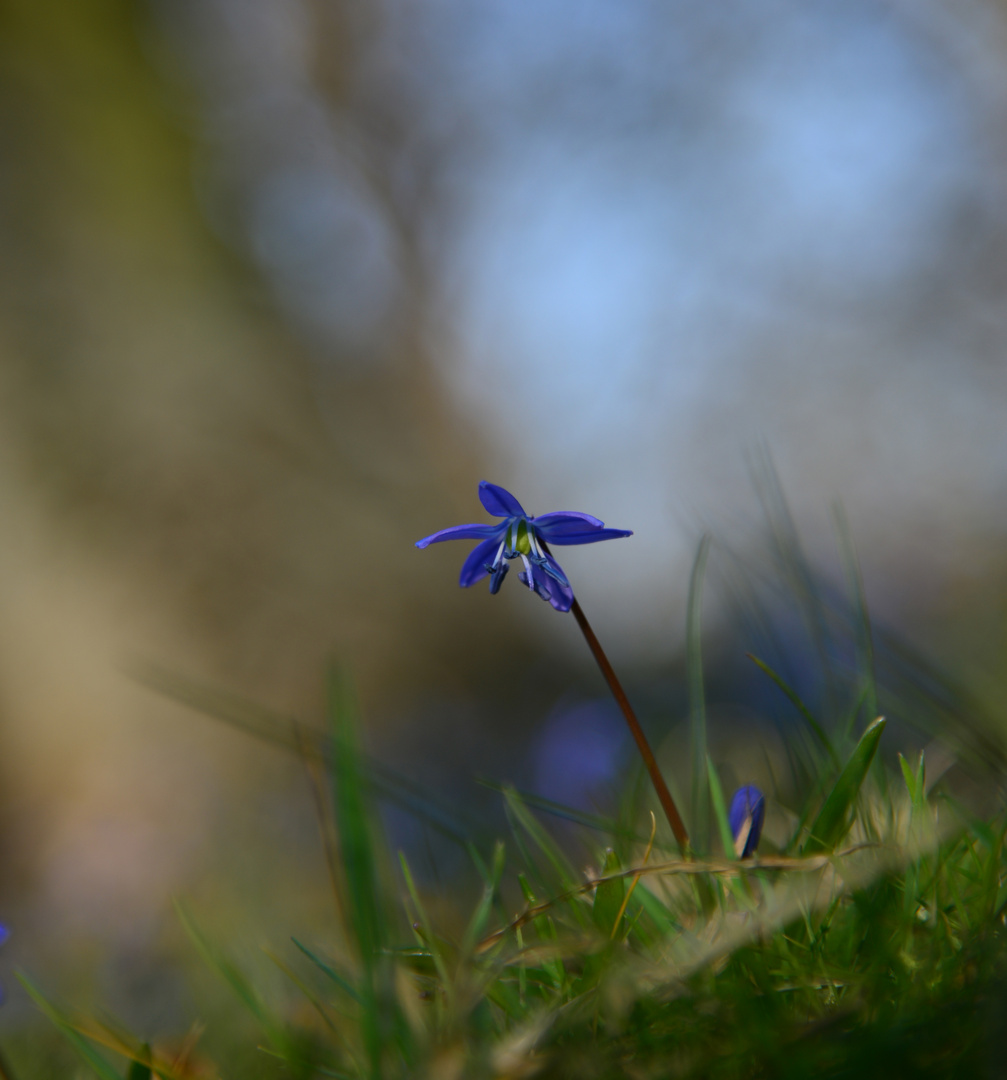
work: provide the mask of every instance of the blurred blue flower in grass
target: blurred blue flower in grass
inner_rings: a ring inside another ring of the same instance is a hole
[[[627,744],[625,726],[616,706],[606,700],[561,703],[553,710],[536,739],[533,754],[535,792],[566,806],[588,811],[594,807],[597,800],[604,799],[608,785],[614,780],[625,762]]]
[[[740,858],[747,858],[753,854],[759,842],[763,825],[765,812],[765,803],[764,796],[758,788],[752,785],[746,785],[737,790],[733,796],[728,816],[730,828],[735,841],[735,853]]]
[[[543,544],[556,546],[586,544],[632,535],[631,531],[606,528],[603,522],[590,515],[577,512],[555,512],[536,517],[529,515],[514,496],[500,486],[483,481],[479,484],[479,498],[488,513],[503,519],[499,524],[464,524],[443,529],[415,543],[421,549],[444,540],[475,539],[480,541],[465,560],[460,575],[460,586],[468,587],[489,576],[491,593],[498,592],[507,573],[509,559],[521,558],[525,568],[518,578],[544,600],[548,600],[557,611],[569,612],[574,600],[573,590],[562,569]]]

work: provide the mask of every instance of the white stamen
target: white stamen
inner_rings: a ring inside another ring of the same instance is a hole
[[[526,575],[526,581],[529,588],[534,592],[535,588],[531,564],[528,558],[525,554],[521,553],[520,556],[525,567]]]

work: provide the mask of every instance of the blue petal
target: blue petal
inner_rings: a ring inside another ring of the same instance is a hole
[[[581,529],[587,526],[601,528],[604,524],[600,519],[588,514],[577,512],[553,512],[538,516],[531,519],[536,527],[548,527],[552,525],[569,524]]]
[[[621,538],[633,535],[631,530],[606,529],[601,529],[576,533],[572,532],[557,536],[550,534],[541,534],[543,539],[551,545],[562,546],[589,544],[606,540]]]
[[[549,544],[554,544],[558,546],[592,543],[632,535],[632,531],[605,528],[603,522],[589,515],[572,512],[556,512],[532,519],[532,523],[537,534]]]
[[[467,524],[445,528],[418,541],[414,545],[422,550],[432,544],[448,540],[463,539],[481,539],[494,536],[501,530],[502,525],[484,524]]]
[[[527,517],[526,512],[516,498],[504,488],[486,481],[481,481],[479,487],[479,497],[482,504],[487,511],[495,516],[502,517]]]
[[[569,584],[565,584],[566,577],[559,565],[553,558],[547,557],[549,563],[563,579],[562,583],[546,571],[545,567],[536,563],[531,564],[532,579],[530,586],[541,598],[550,602],[554,609],[561,612],[569,611],[574,599],[573,591]],[[529,585],[527,573],[521,573],[520,579],[524,584]]]
[[[765,812],[765,800],[760,790],[753,785],[746,785],[738,790],[733,796],[728,816],[732,834],[737,840],[744,825],[750,820],[750,826],[741,857],[746,858],[753,854],[761,836]]]
[[[568,612],[570,609],[574,600],[573,590],[568,586],[564,586],[554,580],[550,579],[550,595],[549,599],[551,604],[554,609],[560,612]]]
[[[487,565],[493,561],[500,543],[499,539],[494,537],[486,540],[476,546],[465,560],[461,570],[459,582],[462,587],[469,587],[488,575]]]
[[[509,563],[506,559],[502,559],[490,573],[490,592],[493,596],[498,592],[509,569]]]

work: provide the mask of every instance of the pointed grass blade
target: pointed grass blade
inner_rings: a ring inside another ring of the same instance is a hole
[[[528,806],[559,818],[608,835],[615,835],[622,839],[643,841],[647,838],[634,830],[626,828],[610,818],[588,813],[539,795],[485,778],[477,778],[477,784],[502,794],[511,789]]]
[[[839,766],[839,759],[829,737],[799,696],[769,665],[751,653],[746,653],[747,657],[775,683],[797,710],[827,752],[834,765]]]
[[[845,835],[852,822],[852,815],[858,794],[873,760],[886,723],[885,717],[879,717],[865,731],[819,812],[811,828],[811,835],[804,848],[804,855],[819,853],[833,849]]]
[[[359,996],[356,990],[348,980],[344,977],[330,964],[319,957],[296,938],[290,938],[297,949],[337,986],[354,1000],[359,1002]]]
[[[37,987],[22,973],[18,972],[17,977],[35,1004],[72,1045],[79,1055],[102,1080],[122,1080],[118,1072],[91,1045],[76,1029],[70,1019],[52,1005]]]
[[[145,1044],[143,1049],[145,1060],[134,1060],[131,1064],[127,1073],[126,1080],[151,1080],[152,1074],[150,1062],[150,1046]]]
[[[294,717],[271,710],[235,694],[167,670],[147,661],[135,660],[126,667],[128,674],[142,685],[176,702],[274,746],[302,756],[309,754],[322,760],[331,769],[333,748],[327,733]],[[358,760],[376,794],[401,807],[442,835],[464,846],[472,839],[472,830],[457,811],[437,800],[422,786],[359,752]]]
[[[333,754],[331,760],[334,814],[341,866],[342,908],[351,939],[355,942],[360,963],[360,975],[357,992],[361,1008],[360,1023],[368,1064],[368,1075],[376,1080],[382,1073],[382,1059],[393,1033],[405,1038],[405,1026],[394,1004],[391,969],[384,956],[386,942],[384,902],[379,886],[368,785],[361,759],[357,735],[357,705],[348,677],[333,666],[329,679],[329,716]]]
[[[692,771],[690,833],[694,851],[705,852],[708,846],[709,820],[708,807],[706,715],[702,657],[702,638],[701,623],[703,582],[711,541],[708,533],[700,539],[690,578],[687,610],[686,649]]]
[[[592,909],[593,918],[600,931],[607,937],[611,936],[622,913],[627,881],[620,876],[606,881],[602,881],[596,886]],[[601,876],[617,875],[621,869],[618,857],[612,849],[607,849]]]
[[[458,958],[448,955],[446,944],[435,932],[427,914],[404,853],[400,851],[399,858],[404,880],[418,920],[414,925],[414,930],[419,938],[429,951],[441,982],[444,993],[450,998],[452,981],[448,966],[450,961]]]
[[[722,787],[712,759],[708,756],[707,760],[709,787],[712,806],[724,853],[727,859],[732,860],[736,858],[733,834],[730,825]]]
[[[918,766],[915,772],[900,752],[898,756],[899,763],[910,798],[914,810],[921,809],[924,800],[925,790],[925,761],[924,752],[921,750]]]
[[[494,848],[492,864],[485,882],[483,893],[466,929],[461,950],[463,956],[470,956],[483,934],[502,880],[506,854],[505,846],[502,841],[498,841]]]
[[[840,552],[846,573],[855,619],[854,627],[858,664],[866,693],[866,705],[869,716],[877,715],[878,706],[875,667],[875,654],[871,624],[868,612],[863,578],[852,535],[842,503],[838,502],[833,505],[833,514]]]
[[[831,659],[831,639],[826,604],[804,549],[795,523],[786,500],[778,473],[767,445],[763,443],[750,458],[750,471],[753,483],[764,512],[778,567],[798,605],[819,660],[826,687],[826,699],[831,701],[835,691],[835,676]]]
[[[344,909],[365,972],[371,971],[383,945],[383,927],[366,787],[356,735],[356,710],[352,692],[344,675],[334,670],[330,673],[329,696],[329,718],[334,753],[332,763],[334,812],[345,888]]]
[[[244,973],[211,942],[197,925],[186,907],[180,900],[175,900],[174,905],[176,913],[187,935],[207,964],[218,972],[238,999],[272,1035],[276,1034],[275,1027],[254,987]]]
[[[575,891],[581,883],[575,871],[557,845],[530,812],[524,802],[513,788],[507,788],[504,793],[507,808],[545,857],[556,873],[562,891]]]

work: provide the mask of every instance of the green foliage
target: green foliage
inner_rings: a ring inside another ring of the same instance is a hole
[[[120,1075],[95,1048],[91,1041],[82,1036],[73,1022],[60,1010],[51,1003],[44,995],[22,972],[17,977],[31,998],[40,1009],[66,1038],[94,1073],[102,1080],[121,1080]]]
[[[851,826],[854,806],[878,747],[886,722],[884,718],[879,718],[870,725],[861,738],[812,825],[810,838],[804,848],[805,853],[809,854],[832,849],[846,834]]]
[[[710,796],[719,835],[725,855],[731,859],[734,855],[734,840],[729,822],[728,812],[720,780],[712,760],[708,756],[707,760]]]
[[[718,770],[706,763],[712,808],[728,858],[693,861],[624,841],[628,864],[611,847],[600,853],[599,871],[584,879],[527,804],[512,790],[505,796],[514,831],[512,844],[497,843],[488,858],[472,853],[483,887],[468,918],[444,917],[443,896],[434,909],[402,857],[400,881],[413,941],[406,944],[385,874],[365,777],[356,751],[354,709],[344,683],[333,688],[333,818],[339,847],[340,901],[351,948],[335,961],[296,941],[289,962],[302,956],[305,974],[281,962],[314,1009],[315,1024],[277,1012],[180,906],[179,914],[197,947],[263,1032],[263,1050],[296,1077],[525,1076],[566,1077],[785,1077],[867,1075],[982,1076],[996,1013],[1004,1008],[1003,912],[1007,899],[1006,816],[978,818],[941,795],[927,794],[922,754],[916,769],[900,759],[903,787],[876,781],[871,770],[885,725],[877,720],[861,737],[817,812],[802,857],[733,858]],[[125,1070],[111,1066],[93,1045],[101,1030],[71,1021],[25,979],[28,991],[97,1075],[106,1080],[170,1075],[134,1046]],[[516,901],[513,918],[501,922],[497,910]]]
[[[178,907],[191,939],[258,1027],[261,1050],[283,1076],[397,1080],[414,1077],[685,1078],[975,1077],[993,1074],[997,1027],[1007,1015],[1007,812],[979,800],[968,809],[919,754],[915,768],[892,742],[907,733],[872,715],[875,702],[899,697],[877,679],[881,637],[869,624],[856,557],[842,515],[836,517],[852,597],[837,619],[794,538],[792,524],[771,481],[765,492],[779,565],[823,667],[824,692],[814,711],[766,661],[754,660],[796,711],[784,731],[791,777],[768,794],[767,841],[755,858],[736,858],[721,775],[708,749],[700,632],[701,591],[710,541],[701,542],[691,580],[687,635],[694,853],[655,846],[648,788],[631,787],[613,821],[500,786],[511,835],[491,845],[423,793],[389,778],[359,748],[357,708],[346,677],[331,676],[328,729],[320,731],[215,698],[209,711],[278,744],[297,749],[329,779],[325,822],[340,931],[319,945],[294,939],[287,955],[275,958],[307,1009],[266,1000],[240,966]],[[463,900],[464,887],[428,890],[403,853],[395,860],[382,842],[373,800],[391,797],[468,848],[478,886],[473,899]],[[218,1075],[174,1071],[164,1055],[104,1026],[73,1021],[25,980],[28,991],[96,1075],[109,1080]],[[555,817],[586,832],[596,845],[592,869],[584,869],[549,829]],[[837,621],[852,639],[855,666],[836,662]],[[991,762],[1003,757],[988,731],[970,740],[974,749],[988,740]],[[712,822],[725,856],[709,855]],[[98,1045],[118,1053],[126,1066],[108,1064]]]
[[[749,653],[748,658],[770,677],[792,703],[828,754],[833,763],[837,765],[839,760],[831,741],[825,731],[795,691],[767,664],[755,656]]]
[[[692,767],[691,782],[692,797],[690,838],[693,849],[702,853],[707,847],[709,830],[708,826],[707,743],[705,697],[701,641],[702,594],[705,571],[710,549],[711,537],[705,534],[699,543],[690,578],[687,608],[686,642]]]

